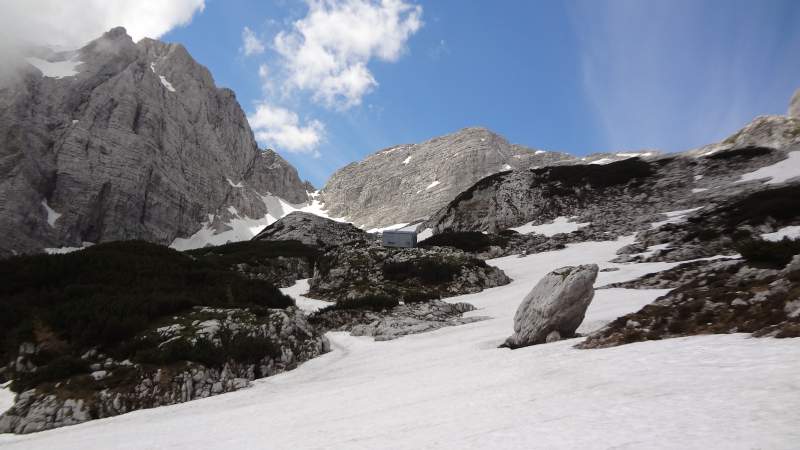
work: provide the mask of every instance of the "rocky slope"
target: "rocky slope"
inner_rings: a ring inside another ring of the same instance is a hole
[[[662,286],[676,286],[672,291],[636,312],[621,317],[591,335],[578,346],[582,348],[604,348],[635,342],[701,334],[732,333],[751,333],[755,336],[766,336],[782,338],[800,337],[800,254],[782,269],[760,268],[741,260],[727,260],[697,265],[688,263],[661,275],[653,274],[638,282],[629,282],[627,286],[647,287]]]
[[[234,210],[243,217],[262,218],[269,212],[264,196],[269,194],[294,202],[304,202],[309,185],[300,180],[295,169],[273,151],[260,151],[233,91],[216,87],[209,71],[194,60],[183,46],[145,39],[135,44],[122,28],[115,28],[77,51],[57,53],[39,49],[0,90],[0,255],[36,252],[44,248],[70,246],[124,239],[140,239],[169,245],[175,238],[194,234],[211,213],[222,220]]]
[[[546,167],[570,165],[604,165],[630,158],[637,157],[647,162],[670,159],[677,155],[687,159],[687,164],[680,169],[691,168],[696,180],[685,180],[684,196],[712,190],[708,187],[720,181],[731,180],[743,173],[774,161],[764,158],[749,164],[730,166],[719,159],[709,158],[716,153],[751,147],[761,147],[781,151],[800,141],[800,93],[796,93],[790,104],[788,116],[761,116],[726,140],[682,153],[666,155],[652,150],[635,152],[599,153],[580,158],[565,153],[534,150],[511,144],[500,136],[484,128],[468,128],[418,144],[400,145],[382,150],[335,172],[321,191],[320,198],[332,217],[343,217],[364,228],[382,227],[400,223],[415,223],[429,219],[437,213],[439,221],[443,212],[458,195],[470,189],[479,181],[502,172],[536,170]],[[719,192],[705,192],[701,197],[713,196]],[[697,160],[699,167],[689,164],[690,160]]]
[[[757,175],[759,169],[781,163],[789,171],[796,158],[796,150],[800,150],[800,120],[779,116],[760,118],[724,142],[688,153],[662,156],[645,160],[635,158],[603,165],[563,165],[495,174],[480,181],[462,193],[435,214],[425,226],[437,233],[448,231],[498,231],[527,224],[534,225],[546,223],[560,217],[575,217],[575,222],[590,223],[590,228],[619,233],[637,231],[643,222],[655,221],[652,215],[672,211],[688,209],[710,203],[715,203],[762,188]],[[747,172],[753,175],[742,178]]]

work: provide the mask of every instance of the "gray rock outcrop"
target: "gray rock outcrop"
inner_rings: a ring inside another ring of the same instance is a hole
[[[310,321],[321,330],[330,331],[348,331],[355,336],[371,336],[377,341],[383,341],[396,339],[406,335],[428,332],[445,327],[462,325],[486,319],[486,317],[463,317],[464,313],[475,310],[474,306],[467,303],[450,303],[440,300],[431,300],[426,302],[406,303],[381,311],[376,311],[365,309],[344,309],[322,310],[311,316]]]
[[[163,244],[194,234],[210,214],[226,214],[230,207],[251,218],[263,218],[269,209],[262,196],[269,194],[297,203],[306,201],[307,184],[300,180],[295,169],[274,152],[259,150],[244,114],[231,90],[216,87],[209,71],[193,59],[183,46],[147,39],[134,43],[123,28],[115,28],[77,51],[40,54],[38,59],[29,58],[12,80],[0,89],[0,255],[36,252],[48,247],[79,247],[84,243],[137,238]],[[74,61],[74,75],[50,73],[46,61]]]
[[[309,282],[309,297],[330,300],[356,299],[371,296],[385,296],[407,302],[414,302],[479,292],[484,289],[508,284],[511,280],[502,270],[457,249],[444,247],[398,249],[383,247],[379,245],[363,245],[359,246],[343,246],[332,249],[318,259],[313,278]]]
[[[326,248],[353,243],[362,243],[375,238],[349,223],[336,221],[308,213],[300,212],[292,212],[264,229],[252,239],[263,241],[284,241],[293,240],[317,248]]]
[[[545,343],[572,337],[583,320],[587,309],[594,295],[593,285],[598,273],[598,265],[592,264],[573,267],[564,267],[551,272],[539,281],[522,302],[514,317],[514,334],[507,339],[503,345],[510,348],[516,348]]]

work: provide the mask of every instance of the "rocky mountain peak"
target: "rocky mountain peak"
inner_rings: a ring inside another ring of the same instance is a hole
[[[407,144],[390,147],[370,155],[360,162],[351,164],[335,172],[323,189],[321,199],[332,217],[347,217],[355,223],[368,228],[424,219],[468,187],[484,177],[501,171],[547,164],[571,157],[562,153],[538,151],[511,144],[503,137],[485,128],[479,127],[470,127],[417,144]]]
[[[268,203],[279,197],[293,203],[306,202],[308,185],[301,180],[292,166],[273,152],[260,152],[245,115],[231,90],[218,88],[208,70],[192,58],[183,46],[145,38],[136,44],[120,26],[109,31],[77,51],[43,54],[28,58],[11,86],[0,90],[0,160],[8,162],[0,166],[0,255],[33,252],[55,247],[80,247],[85,242],[97,243],[111,240],[139,239],[166,244],[198,232],[212,216],[219,219],[234,213],[241,218],[259,219],[268,217]]]

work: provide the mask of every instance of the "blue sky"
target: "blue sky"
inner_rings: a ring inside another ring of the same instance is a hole
[[[575,154],[648,148],[678,151],[721,140],[760,114],[785,114],[789,96],[800,84],[800,4],[797,0],[631,1],[468,1],[352,0],[298,1],[206,0],[204,9],[194,14],[190,24],[170,30],[161,39],[184,44],[195,58],[210,69],[218,85],[233,88],[264,146],[275,148],[319,188],[334,170],[380,149],[397,144],[418,142],[469,126],[486,126],[514,142],[536,148],[567,151]],[[317,38],[333,69],[320,71],[315,60],[303,62],[305,43]],[[245,33],[253,37],[248,55],[243,40]]]

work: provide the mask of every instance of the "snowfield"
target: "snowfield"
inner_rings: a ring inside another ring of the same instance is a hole
[[[544,235],[548,237],[561,233],[570,233],[586,226],[590,225],[590,223],[580,223],[570,222],[571,218],[560,216],[555,219],[550,223],[538,225],[533,225],[534,222],[529,222],[517,227],[509,228],[522,234],[529,234],[534,233]]]
[[[800,339],[756,339],[741,335],[713,335],[640,343],[599,350],[574,350],[577,339],[514,350],[496,348],[512,331],[512,317],[524,296],[544,274],[557,267],[595,262],[603,268],[619,267],[618,271],[600,272],[596,287],[673,267],[674,263],[614,264],[615,250],[633,241],[630,237],[615,241],[574,244],[560,251],[490,260],[515,280],[508,285],[448,300],[470,302],[480,309],[469,314],[493,317],[487,320],[385,342],[330,332],[333,351],[286,373],[258,381],[249,389],[182,404],[152,409],[26,436],[0,435],[0,446],[10,449],[132,449],[155,448],[386,449],[453,448],[552,449],[592,448],[771,449],[797,448],[800,437]],[[666,290],[598,289],[580,331],[588,332],[659,297]],[[283,291],[299,296],[305,288],[301,282]],[[300,302],[305,309],[318,306]]]

